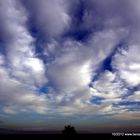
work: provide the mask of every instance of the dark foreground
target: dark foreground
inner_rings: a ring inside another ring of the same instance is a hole
[[[11,140],[12,139],[24,139],[26,140],[27,138],[31,139],[33,138],[41,140],[53,139],[60,140],[64,138],[65,139],[75,139],[82,140],[80,139],[91,140],[96,140],[100,139],[104,140],[108,139],[106,140],[121,139],[119,138],[128,139],[140,139],[140,133],[96,133],[90,134],[86,132],[75,132],[69,129],[73,127],[64,127],[66,128],[62,131],[25,131],[15,130],[1,129],[0,132],[0,140],[7,139],[7,138]]]
[[[125,139],[140,139],[140,135],[139,137],[137,136],[114,136],[111,134],[78,134],[72,135],[56,134],[1,134],[0,136],[0,140],[7,139],[15,139],[13,140],[18,139],[18,140],[21,139],[32,139],[45,140],[49,140],[53,139],[58,140],[66,139],[65,140],[70,139],[74,140],[72,139],[83,140],[81,139],[88,140],[109,140],[122,139],[120,138]]]

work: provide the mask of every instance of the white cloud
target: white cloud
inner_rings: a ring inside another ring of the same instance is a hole
[[[4,108],[3,106],[3,111],[8,114],[15,114],[16,113],[12,107],[10,106],[5,106]]]
[[[120,120],[129,120],[130,121],[135,120],[139,120],[140,115],[140,111],[129,111],[125,110],[125,111],[117,114],[117,113],[112,116],[114,118]]]
[[[0,54],[0,65],[4,65],[5,61],[4,60],[4,56]]]
[[[135,101],[133,102],[139,102],[140,100],[140,91],[135,91],[134,94],[130,95],[127,99],[129,101],[133,101],[131,102]]]
[[[45,73],[45,68],[43,63],[40,59],[36,58],[34,52],[33,47],[33,43],[34,39],[33,38],[28,31],[27,26],[26,28],[26,23],[28,16],[25,10],[21,4],[20,1],[12,0],[6,0],[0,2],[0,14],[2,22],[1,24],[3,28],[3,32],[7,35],[5,37],[6,43],[6,61],[5,63],[4,58],[1,54],[0,62],[1,66],[0,67],[0,75],[1,79],[0,88],[0,95],[1,105],[3,105],[3,110],[7,113],[12,113],[20,111],[24,108],[25,110],[30,108],[31,106],[32,110],[34,110],[38,112],[43,112],[44,108],[46,108],[45,102],[46,102],[45,98],[44,96],[40,96],[34,91],[36,87],[34,86],[42,84],[46,82]]]
[[[54,86],[60,90],[61,88],[61,91],[70,92],[83,88],[84,88],[90,83],[92,75],[91,63],[89,59],[88,61],[88,57],[86,53],[84,55],[83,51],[81,51],[83,48],[82,44],[78,44],[78,43],[71,41],[72,42],[68,41],[69,42],[64,43],[63,47],[57,57],[57,54],[54,62],[47,67],[47,73],[49,78]],[[62,52],[63,50],[63,54]]]
[[[104,60],[105,58],[109,56],[118,44],[127,34],[127,30],[124,28],[119,28],[115,29],[105,29],[94,33],[89,39],[86,45],[86,50],[88,46],[89,47],[90,55],[90,59],[92,59],[93,65],[98,64]]]
[[[105,71],[105,73],[101,74],[102,75],[98,78],[100,79],[98,79],[92,83],[91,93],[93,96],[97,96],[102,97],[106,99],[107,99],[108,102],[110,98],[111,99],[110,102],[112,99],[113,103],[115,99],[117,101],[121,100],[119,98],[126,93],[127,89],[123,88],[123,86],[120,80],[118,79],[117,78],[116,73],[108,72],[110,71]]]
[[[130,45],[127,50],[124,50],[122,49],[119,54],[118,52],[114,57],[113,65],[115,69],[117,69],[120,76],[128,85],[128,86],[132,87],[130,86],[135,86],[139,85],[140,81],[139,77],[140,75],[140,65],[139,67],[140,58],[139,56],[140,50],[138,45]]]
[[[65,31],[66,31],[70,24],[71,19],[68,13],[69,13],[68,9],[68,5],[69,1],[61,0],[45,0],[27,1],[25,0],[25,4],[27,8],[30,12],[31,16],[33,16],[33,18],[39,29],[40,30],[48,37],[54,37],[59,35]]]
[[[88,85],[89,84],[91,79],[91,74],[90,65],[88,62],[82,65],[76,66],[78,65],[71,65],[69,64],[57,66],[50,67],[50,71],[53,73],[50,73],[50,79],[54,80],[52,81],[55,85],[55,87],[57,87],[65,91],[69,91],[71,92],[76,90],[79,89],[83,88],[83,87]]]
[[[4,21],[1,24],[3,23],[3,30],[7,35],[6,41],[7,59],[9,64],[11,68],[11,74],[15,77],[25,83],[32,80],[32,83],[41,84],[45,82],[45,72],[42,60],[39,59],[35,57],[33,45],[34,41],[34,39],[30,34],[27,29],[26,24],[28,17],[27,13],[24,8],[19,1],[13,0],[15,1],[7,0],[5,1],[1,1],[1,4],[0,9],[6,12],[1,12],[2,21]],[[23,81],[22,80],[23,77]]]
[[[105,113],[110,112],[112,112],[112,105],[107,105],[105,106],[98,111]]]
[[[0,95],[1,98],[0,99],[1,105],[3,106],[3,110],[7,113],[14,113],[22,111],[24,108],[24,110],[28,110],[28,109],[32,108],[32,110],[34,110],[38,112],[43,112],[43,108],[46,112],[46,100],[44,95],[37,95],[37,93],[33,92],[33,91],[23,84],[10,77],[9,77],[8,73],[6,69],[2,67],[0,67],[0,76],[1,80],[0,87],[1,90]]]
[[[86,86],[90,83],[95,71],[100,65],[100,64],[113,50],[116,45],[120,39],[124,37],[123,34],[124,30],[117,29],[119,30],[105,30],[97,32],[97,33],[90,37],[86,43],[82,43],[77,41],[70,40],[66,40],[63,44],[56,44],[55,51],[56,52],[54,61],[52,64],[48,65],[47,72],[48,70],[48,75],[50,79],[56,87],[58,87],[63,90],[63,88],[66,88],[66,91],[68,87],[72,88],[73,86],[78,89],[80,85],[81,87]],[[72,87],[70,86],[73,85]]]
[[[84,100],[84,102],[89,101],[92,95],[88,85],[89,85],[92,79],[92,78],[95,74],[96,69],[99,67],[101,62],[110,54],[120,38],[121,38],[122,30],[117,30],[116,32],[112,30],[106,30],[104,31],[98,32],[87,41],[87,43],[83,43],[76,41],[71,40],[67,40],[62,44],[60,44],[60,46],[56,43],[55,52],[56,52],[55,56],[55,60],[48,65],[47,68],[47,72],[48,78],[51,84],[55,87],[56,91],[56,103],[57,101],[62,104],[69,104],[71,100],[74,104],[79,99],[80,103],[86,106],[86,103],[82,103]],[[120,87],[120,83],[114,83],[113,88],[112,86],[112,82],[108,81],[110,82],[110,87],[107,87],[108,93],[111,88],[112,88],[112,93],[110,93],[106,94],[104,88],[103,91],[102,91],[104,95],[111,98],[111,96],[116,97],[120,97],[118,96],[122,94],[116,95],[121,91],[117,90],[118,87]],[[70,98],[67,99],[70,101],[66,101],[65,95],[66,95]],[[106,78],[104,82],[103,80],[103,85],[106,80]],[[100,87],[101,81],[98,86]]]

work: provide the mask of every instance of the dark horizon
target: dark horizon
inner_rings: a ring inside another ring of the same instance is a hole
[[[140,129],[140,127],[131,126],[127,127],[124,127],[120,126],[122,127],[109,128],[105,127],[107,128],[95,128],[90,130],[82,129],[78,129],[75,127],[74,127],[77,132],[77,133],[82,134],[106,134],[106,133],[108,134],[120,132],[121,134],[121,132],[124,133],[129,132],[127,133],[132,133],[136,132],[138,133]],[[35,129],[37,130],[33,129],[26,129],[10,128],[0,128],[0,134],[2,134],[2,132],[12,132],[16,133],[16,132],[20,134],[21,133],[33,133],[31,132],[35,133],[40,134],[38,133],[42,134],[40,133],[45,134],[45,133],[48,134],[61,134],[63,129],[65,128],[63,126],[63,128],[55,130],[55,129],[50,130],[48,129]]]

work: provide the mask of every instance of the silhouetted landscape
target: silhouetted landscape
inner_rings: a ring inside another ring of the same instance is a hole
[[[53,138],[70,137],[78,137],[76,138],[80,137],[88,139],[86,138],[90,137],[88,138],[99,137],[110,138],[114,138],[116,137],[112,136],[112,133],[106,133],[108,132],[104,133],[95,132],[83,131],[85,130],[81,131],[77,131],[75,127],[70,125],[65,125],[63,129],[58,131],[59,130],[55,131],[48,131],[42,130],[38,131],[32,130],[16,130],[1,128],[0,131],[0,137],[5,137],[9,136],[10,137],[14,137],[18,138],[22,136],[27,137],[35,137],[39,138],[42,137],[47,138],[45,137]],[[119,129],[113,132],[124,133],[125,135],[125,132],[131,132],[133,134],[132,132],[138,132],[138,129],[129,128],[128,130],[128,128],[126,129],[122,128],[122,129],[119,130]],[[133,137],[129,136],[129,139]],[[128,137],[127,135],[126,137]]]

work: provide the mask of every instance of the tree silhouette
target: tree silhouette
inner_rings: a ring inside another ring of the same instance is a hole
[[[63,131],[61,132],[65,135],[72,136],[72,135],[76,135],[76,131],[74,127],[70,125],[66,125],[68,126],[65,126]]]

